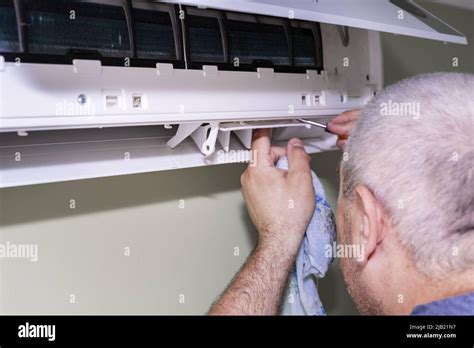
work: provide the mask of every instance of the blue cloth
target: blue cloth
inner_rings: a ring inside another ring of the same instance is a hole
[[[326,313],[322,304],[319,298],[316,281],[320,278],[324,277],[333,258],[332,253],[326,254],[327,246],[332,246],[335,239],[336,232],[334,216],[329,204],[326,199],[324,189],[320,181],[314,172],[312,172],[313,185],[316,193],[316,208],[313,216],[309,224],[297,257],[294,268],[290,276],[289,283],[283,303],[282,315],[325,315]],[[286,157],[282,157],[277,164],[277,168],[288,170],[288,161]]]
[[[474,292],[462,295],[448,298],[426,304],[419,305],[414,308],[411,315],[474,315]]]

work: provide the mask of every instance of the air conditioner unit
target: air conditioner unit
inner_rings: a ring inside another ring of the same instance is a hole
[[[363,107],[382,87],[382,61],[379,31],[463,44],[467,43],[464,36],[411,1],[349,0],[195,0],[144,1],[140,0],[55,1],[43,0],[0,0],[0,187],[15,186],[218,164],[240,160],[249,148],[253,130],[260,128],[272,128],[272,140],[278,145],[293,137],[302,138],[309,153],[334,149],[335,137],[300,120],[305,119],[324,123],[344,110]]]

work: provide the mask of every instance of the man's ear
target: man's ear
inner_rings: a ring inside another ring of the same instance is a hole
[[[370,190],[365,185],[360,185],[355,188],[354,207],[354,214],[352,220],[352,224],[351,228],[354,234],[354,241],[359,244],[362,255],[359,256],[357,261],[362,264],[366,264],[375,251],[377,246],[382,240],[384,237],[384,230],[383,210],[381,206]]]

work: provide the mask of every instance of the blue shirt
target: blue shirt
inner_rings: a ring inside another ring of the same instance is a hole
[[[448,298],[416,306],[412,311],[411,315],[474,315],[474,292],[473,292],[462,295]]]

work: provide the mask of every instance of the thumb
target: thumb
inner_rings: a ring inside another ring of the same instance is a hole
[[[288,163],[289,169],[288,169],[290,177],[296,174],[308,174],[311,172],[310,161],[311,161],[310,157],[305,150],[303,142],[299,139],[293,139],[288,142],[287,151]]]

